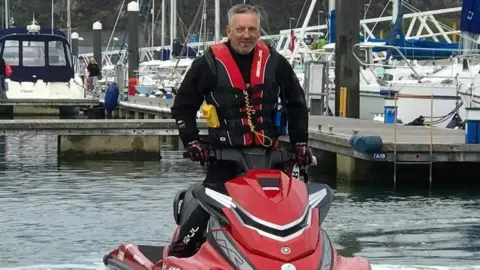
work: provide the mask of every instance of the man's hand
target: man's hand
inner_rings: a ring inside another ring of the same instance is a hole
[[[209,160],[210,154],[208,149],[198,141],[193,141],[189,143],[188,144],[187,151],[190,155],[191,160],[194,161],[200,161],[201,166],[204,166]]]
[[[295,146],[296,157],[296,161],[299,166],[304,166],[308,165],[312,163],[312,156],[310,151],[308,148],[306,143],[296,143]]]

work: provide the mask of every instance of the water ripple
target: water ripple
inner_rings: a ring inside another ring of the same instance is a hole
[[[58,164],[56,157],[56,138],[51,136],[37,136],[30,138],[20,137],[0,137],[0,240],[0,266],[21,269],[94,269],[104,254],[121,242],[133,241],[139,244],[167,244],[174,227],[172,212],[172,201],[176,192],[202,180],[205,172],[204,168],[182,159],[179,152],[165,152],[162,162],[108,161],[77,161]],[[480,195],[450,192],[428,196],[394,194],[369,189],[355,190],[340,188],[337,192],[335,202],[324,224],[333,241],[342,254],[367,256],[375,265],[373,269],[453,269],[448,267],[464,265],[471,266],[463,269],[478,269],[480,254]]]

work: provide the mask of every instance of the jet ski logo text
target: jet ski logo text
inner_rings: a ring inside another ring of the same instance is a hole
[[[199,227],[195,227],[197,228],[193,228],[190,230],[190,234],[188,234],[188,235],[184,237],[183,242],[184,244],[188,244],[188,243],[191,239],[192,238],[194,237],[196,233],[199,229]]]

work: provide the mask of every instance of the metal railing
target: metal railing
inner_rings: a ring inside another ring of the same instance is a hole
[[[358,43],[353,46],[353,55],[358,62],[361,66],[370,67],[395,68],[402,69],[407,69],[411,70],[414,78],[420,82],[423,79],[429,78],[444,79],[455,77],[459,79],[463,79],[472,80],[472,77],[462,77],[458,75],[452,76],[441,76],[435,75],[437,72],[430,74],[420,74],[411,63],[414,61],[408,59],[401,51],[400,49],[415,50],[415,49],[422,50],[426,50],[426,48],[404,47],[388,45],[371,43]],[[368,63],[363,60],[354,52],[357,47],[365,49],[382,48],[389,49],[396,52],[401,60],[400,61],[404,62],[407,66],[400,65],[396,65],[380,63]],[[452,64],[453,61],[466,60],[469,66],[477,62],[480,57],[480,50],[447,49],[428,48],[428,50],[433,51],[450,51],[453,53],[450,57]]]

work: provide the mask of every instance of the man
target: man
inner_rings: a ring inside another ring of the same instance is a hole
[[[209,151],[200,141],[196,124],[196,115],[204,100],[215,107],[220,126],[216,128],[209,128],[209,142],[212,147],[220,148],[225,147],[241,148],[255,146],[274,147],[281,132],[275,127],[274,115],[277,109],[277,101],[281,98],[287,110],[289,135],[292,143],[296,146],[297,162],[304,165],[310,164],[312,156],[307,148],[308,134],[308,115],[304,93],[292,68],[285,58],[260,40],[260,15],[258,10],[250,5],[240,4],[232,7],[228,14],[228,25],[226,29],[229,42],[214,45],[201,57],[194,62],[183,80],[171,110],[177,124],[181,138],[193,161],[200,161],[202,165],[209,161]],[[169,255],[180,257],[193,256],[197,244],[206,228],[209,215],[199,206],[182,227],[179,233],[179,240],[171,244]],[[226,192],[224,183],[237,175],[236,163],[229,161],[218,161],[209,165],[204,185],[220,192]]]

